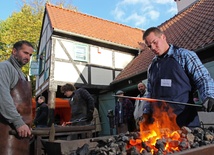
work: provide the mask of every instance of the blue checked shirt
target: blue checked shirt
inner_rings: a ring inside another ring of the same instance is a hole
[[[193,88],[198,89],[200,96],[203,102],[207,97],[209,97],[214,98],[214,81],[210,74],[198,57],[195,52],[182,48],[176,48],[172,45],[171,44],[168,52],[167,55],[173,56],[175,59],[182,67],[186,73],[190,78],[190,79],[193,83]],[[147,89],[148,89],[148,93],[147,97],[151,97],[149,92],[151,92],[149,90],[151,90],[151,86],[148,79],[148,84]],[[156,59],[156,58],[157,57],[153,58]],[[149,79],[149,74],[148,77]]]

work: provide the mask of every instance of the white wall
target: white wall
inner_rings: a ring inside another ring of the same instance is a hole
[[[52,38],[57,41],[55,41],[53,48],[55,54],[54,61],[54,80],[59,81],[66,82],[79,83],[83,83],[83,81],[80,77],[80,74],[82,74],[87,82],[90,77],[91,81],[91,85],[108,85],[114,80],[113,73],[113,69],[122,69],[135,57],[129,53],[122,52],[96,46],[88,44],[80,43],[72,40],[68,40],[57,38]],[[87,61],[78,61],[74,59],[75,53],[74,48],[76,44],[80,44],[84,47],[88,54],[88,58]],[[87,67],[91,65],[90,69]],[[119,75],[119,72],[115,73]]]
[[[176,0],[177,5],[178,13],[189,6],[191,4],[194,2],[199,1],[197,0]]]

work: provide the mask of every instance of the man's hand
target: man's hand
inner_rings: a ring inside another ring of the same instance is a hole
[[[203,105],[205,109],[205,111],[210,112],[214,112],[214,99],[209,97],[206,99],[205,100],[203,103]]]
[[[19,136],[22,137],[22,138],[31,136],[31,131],[29,127],[25,124],[26,125],[23,125],[19,127],[16,129],[18,133]]]

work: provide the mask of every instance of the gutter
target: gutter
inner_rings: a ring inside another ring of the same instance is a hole
[[[83,35],[76,33],[66,31],[55,28],[54,29],[53,27],[54,31],[70,35],[79,37],[84,38],[91,40],[92,40],[103,43],[108,44],[115,45],[113,46],[118,46],[123,48],[127,48],[133,50],[138,50],[138,48],[134,48],[132,47],[119,44],[108,41],[101,40],[96,38]]]
[[[214,47],[214,42],[210,44],[209,44],[206,46],[202,46],[202,47],[197,49],[196,51],[195,49],[196,54],[197,52],[201,52],[207,49]]]

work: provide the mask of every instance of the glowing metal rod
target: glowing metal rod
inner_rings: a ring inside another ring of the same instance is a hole
[[[142,97],[135,97],[127,96],[113,95],[114,97],[125,98],[137,100],[142,100],[150,102],[162,102],[174,104],[178,104],[188,106],[203,107],[203,105],[194,104],[188,103],[179,102],[173,101],[163,100],[159,99],[155,99]]]

